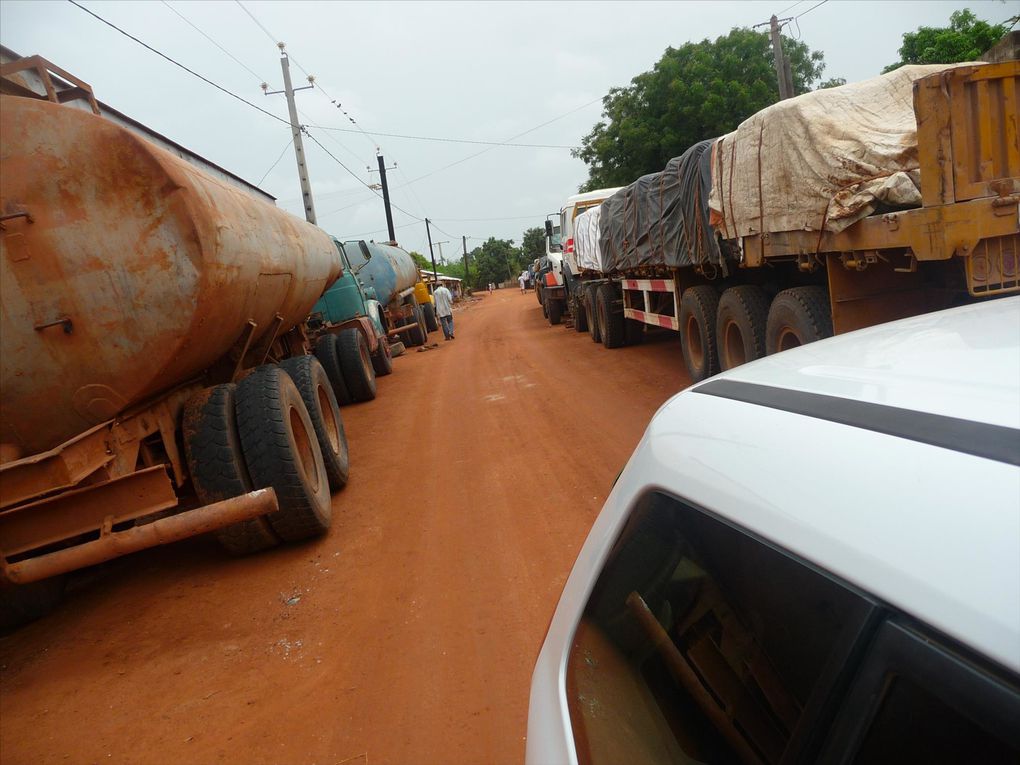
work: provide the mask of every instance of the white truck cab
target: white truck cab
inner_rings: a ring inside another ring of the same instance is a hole
[[[529,765],[552,763],[1014,763],[1020,760],[1020,377],[1020,298],[1007,298],[868,328],[765,357],[686,389],[659,409],[609,496],[570,574],[534,669],[526,753]]]

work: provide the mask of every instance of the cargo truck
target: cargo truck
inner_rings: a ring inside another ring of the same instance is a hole
[[[331,523],[331,493],[346,484],[349,471],[346,439],[333,385],[311,351],[305,321],[316,299],[343,273],[340,252],[328,234],[174,152],[103,116],[89,87],[40,58],[4,63],[0,115],[0,465],[0,614],[5,627],[39,614],[59,591],[62,574],[138,550],[214,530],[230,552],[245,553],[324,533]],[[74,88],[54,88],[54,74],[72,79]]]
[[[1017,260],[1020,255],[1020,150],[1017,114],[1020,61],[993,64],[904,68],[863,83],[811,93],[770,106],[721,139],[701,142],[671,162],[663,172],[641,177],[574,222],[594,233],[578,256],[579,280],[573,292],[586,312],[591,339],[613,348],[640,341],[648,327],[677,331],[689,376],[694,382],[751,360],[831,335],[975,300],[1020,291]]]

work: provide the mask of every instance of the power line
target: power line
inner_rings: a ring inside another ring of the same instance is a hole
[[[218,42],[193,23],[165,0],[160,1],[175,14],[224,53],[261,82],[265,79],[255,72],[222,46]]]
[[[303,128],[303,132],[329,156],[338,164],[360,183],[367,188],[373,191],[370,186],[327,149],[315,136],[308,132],[307,128]]]
[[[235,99],[280,122],[289,125],[288,121],[258,106],[212,81],[151,46],[100,16],[74,0],[67,1],[108,26],[171,63]]]
[[[494,218],[471,218],[465,219],[443,218],[438,219],[447,222],[487,222],[498,221],[521,220],[530,220],[541,219],[544,215],[530,216],[500,217]]]
[[[423,136],[378,132],[374,132],[369,135],[415,140],[483,145],[529,148],[573,149],[578,147],[568,145],[534,144],[513,143],[506,141],[491,141]],[[316,125],[309,125],[309,127],[330,131],[353,133],[360,131],[349,129]]]
[[[794,20],[796,20],[810,12],[816,8],[821,6],[825,4],[829,0],[821,0],[821,1],[807,10],[801,13],[794,17]]]
[[[527,134],[546,126],[594,104],[602,101],[602,96],[578,107],[516,135],[509,138],[505,141],[508,143]],[[444,166],[412,180],[410,183],[415,183],[440,172],[479,156],[497,147],[495,146],[489,146],[488,148]]]
[[[805,0],[799,0],[776,14],[777,17],[781,17],[784,13],[792,9],[803,2]]]
[[[289,149],[293,142],[293,136],[287,143],[275,161],[265,173],[256,185],[260,188],[262,183],[269,174],[279,163],[288,149]]]
[[[235,0],[235,2],[252,20],[266,35],[275,45],[279,45],[279,39],[274,37],[265,26],[262,25],[258,20],[239,0]]]

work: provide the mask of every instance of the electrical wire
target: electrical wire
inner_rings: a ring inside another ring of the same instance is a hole
[[[278,157],[257,183],[256,186],[261,187],[262,183],[269,174],[279,163],[282,159],[284,155],[293,143],[293,136],[285,146]]]
[[[506,140],[506,144],[527,134],[546,126],[603,100],[604,98],[600,97],[593,100],[543,123],[511,137]],[[415,183],[450,168],[477,157],[503,144],[496,144],[498,145],[488,147],[477,153],[473,154],[413,179],[410,183]]]
[[[266,80],[255,72],[231,53],[205,32],[193,23],[165,0],[160,1],[170,10],[229,57],[261,82]]]
[[[780,11],[775,15],[780,18],[784,13],[792,9],[803,2],[805,0],[796,0],[798,1]]]
[[[149,45],[95,13],[75,0],[68,0],[68,2],[82,10],[108,26],[171,63],[235,99],[272,118],[289,126],[290,122],[262,108],[221,86],[198,73],[164,53]]]
[[[422,136],[378,132],[374,132],[369,135],[415,140],[439,142],[512,147],[519,148],[575,149],[579,147],[568,145],[513,143],[506,141],[492,141]],[[351,129],[323,126],[319,125],[310,125],[308,126],[327,131],[354,133],[359,132]]]
[[[829,0],[822,0],[807,10],[801,13],[794,17],[794,20],[796,20],[824,4]]]
[[[338,158],[334,155],[313,135],[305,128],[303,127],[304,134],[320,147],[324,152],[360,183],[367,188],[375,193],[375,189],[371,189],[371,186],[363,180],[349,168]]]
[[[264,26],[259,21],[239,0],[235,0],[235,2],[267,36],[275,45],[279,45],[280,41]]]

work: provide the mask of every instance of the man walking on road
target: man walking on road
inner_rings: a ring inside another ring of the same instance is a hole
[[[436,307],[436,313],[439,318],[444,335],[446,341],[454,339],[453,321],[452,312],[452,295],[448,288],[441,284],[433,293]]]

